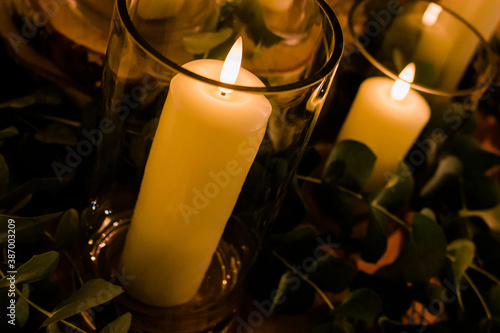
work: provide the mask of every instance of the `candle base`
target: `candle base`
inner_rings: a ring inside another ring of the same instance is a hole
[[[145,304],[126,293],[128,283],[134,278],[128,275],[125,269],[119,266],[119,259],[130,223],[131,214],[124,214],[105,217],[102,226],[88,242],[91,267],[94,276],[108,280],[120,285],[125,289],[124,293],[114,300],[118,314],[129,312],[132,314],[132,326],[145,332],[210,332],[214,331],[223,332],[235,316],[243,293],[243,277],[245,273],[241,263],[253,254],[249,246],[235,246],[241,236],[240,224],[236,219],[230,222],[212,260],[203,282],[195,297],[190,301],[180,305],[168,307],[157,307]],[[231,238],[231,242],[226,241],[225,237]],[[248,244],[248,241],[238,244]]]

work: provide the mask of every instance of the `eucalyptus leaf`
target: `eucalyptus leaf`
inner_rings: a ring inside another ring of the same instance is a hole
[[[127,333],[129,330],[131,324],[132,316],[130,313],[125,313],[125,314],[116,319],[101,330],[101,333]]]
[[[88,309],[107,302],[119,295],[123,292],[123,289],[102,279],[92,279],[84,284],[81,288],[71,295],[70,297],[59,304],[51,317],[46,319],[43,323],[42,327],[70,317]]]
[[[233,28],[225,27],[217,31],[200,32],[190,33],[183,35],[183,40],[186,50],[190,53],[194,55],[200,54],[204,54],[208,52],[214,48],[228,40],[233,34]]]
[[[60,123],[52,123],[42,130],[35,134],[35,139],[42,142],[49,144],[55,144],[75,146],[78,142],[78,138],[72,129],[65,125]]]
[[[378,295],[371,289],[362,288],[351,291],[346,297],[342,303],[333,310],[333,315],[351,318],[355,320],[361,320],[368,323],[372,323],[379,315],[382,311],[382,304]]]
[[[370,177],[376,158],[372,151],[365,144],[351,140],[344,140],[337,143],[330,153],[327,159],[323,174],[323,180],[327,183],[333,186],[341,186],[358,193],[361,192]]]
[[[471,174],[473,175],[478,174],[483,174],[493,167],[500,164],[500,155],[499,155],[483,150],[477,141],[473,137],[459,133],[454,136],[449,146],[449,152],[458,158],[461,162],[463,166],[463,172],[465,176]]]
[[[0,140],[4,140],[5,139],[19,134],[19,132],[17,128],[13,126],[11,126],[0,131]]]
[[[370,211],[366,235],[361,244],[361,258],[365,261],[371,263],[376,263],[384,254],[387,248],[387,240],[386,227],[390,219],[389,217],[378,210],[372,207]]]
[[[22,297],[19,297],[16,303],[16,319],[20,327],[24,327],[28,319],[29,315],[29,305],[26,300]],[[30,291],[30,287],[28,283],[24,283],[22,287],[21,292],[26,298],[29,298]]]
[[[309,274],[309,279],[315,283],[321,290],[334,293],[339,293],[349,288],[354,279],[356,272],[353,266],[343,259],[334,257],[324,253],[324,256],[319,258],[310,265],[308,270]]]
[[[81,233],[80,223],[79,216],[78,212],[72,208],[63,213],[57,226],[55,234],[55,249],[58,250],[65,248],[71,248],[75,244]]]
[[[28,195],[44,191],[54,190],[58,190],[65,186],[65,182],[61,182],[56,178],[39,178],[28,181],[9,192],[0,197],[0,209],[6,209],[13,206],[23,199]]]
[[[264,19],[262,6],[259,1],[249,0],[241,0],[237,7],[236,14],[245,25],[246,27],[246,32],[249,37],[256,45],[260,45],[264,47],[269,47],[280,42],[283,39],[270,31],[267,26]]]
[[[414,180],[412,174],[407,165],[402,161],[398,166],[396,173],[392,175],[392,177],[384,188],[379,192],[375,198],[375,201],[381,206],[394,213],[399,211],[408,205],[412,196],[414,187]]]
[[[457,178],[461,176],[463,168],[462,163],[456,156],[452,155],[447,155],[439,160],[436,170],[430,179],[426,183],[422,188],[420,192],[420,196],[426,196],[437,191],[440,187],[445,186],[448,182],[450,178]]]
[[[30,283],[34,282],[39,281],[49,276],[57,267],[59,256],[58,252],[52,251],[41,254],[33,256],[29,261],[17,268],[17,273],[13,273],[0,280],[0,288],[5,288],[9,286],[10,282],[8,278],[13,275],[15,276],[15,280],[18,285],[25,283]]]
[[[16,214],[19,210],[26,206],[31,200],[33,196],[33,194],[28,194],[27,196],[23,198],[6,212],[8,215],[12,215]]]
[[[57,105],[61,103],[62,97],[58,89],[53,86],[48,85],[44,85],[37,89],[33,92],[27,95],[7,101],[0,103],[0,108],[26,108],[26,107],[38,104]]]
[[[0,215],[0,221],[6,221],[0,224],[0,245],[7,243],[8,237],[8,226],[7,221],[12,218],[15,222],[16,244],[24,244],[38,241],[43,235],[47,225],[51,221],[59,217],[62,213],[54,213],[45,215],[33,217],[19,217],[3,215]]]
[[[496,232],[500,232],[500,204],[498,204],[492,208],[484,210],[470,210],[464,209],[459,212],[460,216],[465,217],[471,217],[476,216],[481,218],[488,226],[492,231]]]
[[[452,268],[456,278],[459,281],[467,269],[473,262],[475,255],[475,246],[473,242],[467,239],[457,239],[451,243],[447,246],[447,250],[451,255],[455,259],[451,259],[452,264]]]
[[[3,156],[3,155],[0,154],[0,193],[4,193],[7,189],[9,182],[9,169],[8,165]]]
[[[426,216],[418,213],[414,213],[412,227],[408,241],[396,260],[391,264],[382,267],[375,273],[379,277],[401,279],[408,282],[414,282],[427,283],[431,277],[436,276],[440,271],[446,257],[446,250],[447,242],[443,231],[437,223]]]
[[[310,226],[296,228],[286,234],[275,234],[269,235],[268,240],[269,244],[274,248],[276,252],[283,256],[292,263],[301,263],[304,259],[312,256],[318,244],[318,237],[315,228]]]
[[[61,332],[58,326],[58,323],[53,323],[49,325],[48,325],[46,329],[46,333],[61,333]]]
[[[274,293],[274,297],[272,300],[272,304],[269,311],[270,313],[279,312],[290,314],[298,314],[307,311],[313,304],[315,296],[315,290],[309,284],[296,274],[291,271],[286,271],[281,278],[278,287]]]

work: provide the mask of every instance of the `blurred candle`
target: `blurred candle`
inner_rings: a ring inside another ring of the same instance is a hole
[[[122,255],[121,262],[127,274],[135,277],[126,288],[131,295],[147,304],[158,306],[170,306],[185,303],[194,297],[204,278],[225,227],[234,207],[244,182],[264,135],[272,107],[270,103],[264,96],[219,88],[179,74],[172,79],[147,162],[138,198]],[[238,72],[241,61],[242,47],[240,38],[233,47],[225,62],[207,59],[191,61],[183,66],[192,72],[216,80],[220,77],[223,82],[247,86],[265,86],[256,76],[243,68]]]
[[[402,72],[399,77],[403,79],[395,81],[384,77],[377,77],[369,78],[362,83],[359,89],[345,121],[339,133],[337,141],[350,139],[361,142],[368,146],[377,157],[374,169],[365,190],[370,191],[381,189],[387,182],[389,178],[395,171],[399,162],[403,160],[418,137],[420,133],[429,120],[430,116],[430,107],[422,96],[412,89],[408,82],[412,82],[416,69],[411,62]]]

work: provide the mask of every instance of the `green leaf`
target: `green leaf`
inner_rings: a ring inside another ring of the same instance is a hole
[[[453,263],[451,264],[453,272],[459,282],[468,267],[472,264],[475,256],[475,246],[473,242],[467,239],[457,239],[451,243],[447,246],[447,250],[455,259],[450,261]]]
[[[457,134],[452,140],[449,147],[449,152],[457,157],[462,162],[464,176],[478,174],[483,174],[494,166],[499,165],[500,163],[500,155],[499,155],[483,150],[477,141],[473,137],[461,134]]]
[[[19,297],[16,303],[16,319],[20,327],[24,327],[28,319],[29,315],[29,305],[25,299],[21,297]],[[30,290],[29,284],[25,283],[26,284],[23,284],[21,292],[25,297],[29,298]]]
[[[101,333],[127,333],[129,329],[131,324],[132,316],[130,313],[125,313],[125,314],[121,316],[109,324],[101,330]]]
[[[27,196],[34,193],[51,190],[57,190],[62,188],[66,184],[60,181],[56,178],[40,178],[28,181],[9,192],[0,197],[0,208],[8,208],[13,206],[22,200]]]
[[[362,288],[350,292],[346,297],[342,303],[333,310],[333,315],[351,318],[355,320],[361,320],[368,323],[372,323],[379,315],[382,311],[382,303],[378,295],[373,290]]]
[[[7,189],[9,182],[9,168],[3,156],[3,155],[0,154],[0,193],[4,193]]]
[[[92,279],[84,284],[81,288],[74,293],[67,299],[59,304],[51,317],[46,319],[42,325],[42,327],[70,317],[88,309],[107,302],[119,295],[123,292],[123,289],[102,279]]]
[[[75,133],[68,127],[60,123],[52,123],[46,127],[43,131],[40,131],[35,134],[35,139],[42,142],[49,144],[55,144],[75,146],[78,142],[78,139]]]
[[[18,217],[3,215],[0,214],[0,221],[4,221],[0,225],[0,245],[7,243],[8,237],[8,225],[7,221],[11,219],[15,221],[16,244],[23,244],[37,242],[43,235],[47,225],[50,221],[60,216],[62,213],[54,213],[45,215],[33,217]]]
[[[313,304],[315,296],[315,290],[305,281],[296,274],[291,271],[288,271],[283,274],[281,278],[269,311],[270,313],[277,312],[281,312],[289,314],[298,314],[307,311]]]
[[[65,248],[71,248],[75,243],[80,236],[81,231],[80,226],[79,213],[73,208],[68,210],[62,215],[57,227],[55,234],[55,249],[58,250]]]
[[[269,235],[268,240],[269,244],[274,248],[276,252],[283,256],[292,263],[300,263],[307,257],[313,254],[318,244],[317,240],[318,236],[314,227],[307,226],[297,228],[285,234],[277,234]]]
[[[217,31],[203,32],[190,33],[186,34],[182,37],[186,50],[190,53],[194,55],[200,54],[204,54],[208,52],[214,48],[228,40],[233,34],[233,28],[225,27]]]
[[[0,288],[5,288],[9,286],[11,282],[7,279],[12,275],[15,275],[16,284],[30,283],[42,280],[51,274],[57,267],[59,256],[58,252],[51,251],[42,254],[33,256],[29,261],[17,268],[17,273],[13,273],[0,280]]]
[[[387,248],[387,240],[386,227],[390,219],[389,217],[373,207],[370,210],[368,225],[366,235],[361,244],[361,256],[364,261],[374,263],[378,261],[384,254]]]
[[[61,103],[62,99],[61,95],[58,89],[53,86],[44,85],[33,92],[25,96],[17,98],[1,103],[0,104],[0,108],[23,108],[34,105],[39,104],[53,105],[57,105]]]
[[[16,127],[12,126],[9,127],[4,129],[0,131],[0,140],[4,140],[5,139],[19,134],[19,132]]]
[[[362,191],[370,176],[375,163],[376,157],[368,147],[362,143],[351,140],[345,140],[337,143],[328,156],[323,174],[323,178],[325,182],[333,186],[341,186],[358,193]]]
[[[308,272],[310,272],[309,279],[315,283],[321,290],[335,293],[339,293],[349,288],[354,278],[356,271],[353,266],[343,259],[334,257],[325,253],[323,258],[320,257],[309,266]]]
[[[276,35],[269,30],[264,19],[262,6],[259,1],[249,0],[242,0],[239,4],[237,8],[236,14],[245,25],[247,34],[254,43],[256,45],[260,45],[264,47],[269,47],[280,42],[282,38]]]
[[[53,323],[49,325],[48,325],[46,329],[46,333],[61,333],[60,329],[59,328],[57,323]]]
[[[485,175],[470,175],[464,178],[463,185],[466,205],[469,210],[484,210],[493,208],[500,203],[500,186],[497,181]]]
[[[426,183],[422,188],[420,192],[420,196],[426,196],[436,192],[440,188],[448,183],[450,179],[457,178],[461,176],[463,168],[462,163],[456,156],[452,155],[448,155],[439,160],[436,170],[430,179]]]
[[[392,278],[398,278],[408,282],[416,282],[427,283],[431,277],[436,276],[440,271],[446,257],[446,248],[447,244],[445,236],[442,229],[436,222],[421,214],[415,213],[413,217],[413,223],[408,242],[397,258],[392,264],[381,267],[375,274],[381,277]]]
[[[395,213],[406,207],[410,200],[413,193],[414,185],[414,180],[411,172],[405,163],[401,162],[398,166],[396,174],[392,174],[392,176],[385,187],[379,192],[375,198],[375,201],[381,206],[385,208],[389,211]]]

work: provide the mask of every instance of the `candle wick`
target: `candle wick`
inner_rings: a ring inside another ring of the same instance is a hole
[[[225,96],[226,94],[226,93],[221,91],[221,96]]]

